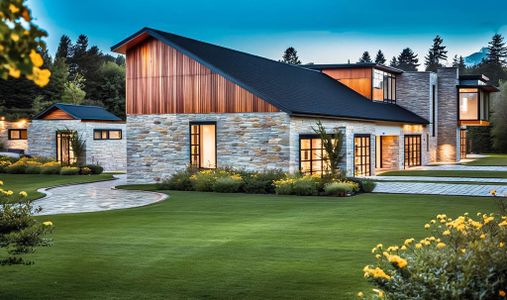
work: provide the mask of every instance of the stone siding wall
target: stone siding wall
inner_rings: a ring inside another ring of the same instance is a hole
[[[459,137],[458,116],[458,105],[457,86],[459,83],[459,76],[457,68],[441,68],[437,70],[438,78],[439,104],[438,102],[438,145],[437,160],[444,162],[454,162],[459,160]]]
[[[8,133],[9,129],[27,129],[30,123],[22,121],[18,122],[0,121],[0,147],[2,147],[6,150],[11,149],[27,150],[27,140],[8,140]]]
[[[285,113],[233,113],[229,114],[174,114],[152,115],[127,115],[127,170],[129,183],[154,182],[167,177],[174,173],[187,167],[190,161],[189,136],[189,122],[202,122],[211,121],[216,122],[217,138],[217,166],[251,170],[273,169],[277,168],[289,172],[289,116]]]
[[[83,122],[79,120],[33,120],[31,125],[28,130],[28,148],[27,153],[34,156],[48,157],[56,159],[56,131],[61,130],[70,129],[78,132],[86,142],[85,158],[86,164],[100,164],[107,171],[126,171],[126,125],[121,123]],[[94,129],[121,129],[124,137],[120,140],[94,140],[93,135]]]

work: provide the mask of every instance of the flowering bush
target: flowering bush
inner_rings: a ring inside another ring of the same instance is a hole
[[[275,186],[273,182],[285,178],[285,173],[281,170],[266,170],[262,172],[242,172],[242,177],[244,181],[243,191],[247,193],[260,194],[275,193]]]
[[[92,174],[92,170],[90,168],[86,167],[81,167],[80,170],[80,174],[83,175],[88,175]]]
[[[78,167],[62,167],[60,171],[60,175],[78,175],[80,171],[80,168]]]
[[[31,215],[40,209],[33,209],[32,205],[32,201],[27,198],[28,194],[23,191],[17,194],[10,190],[5,190],[0,188],[0,248],[4,248],[7,253],[7,257],[0,258],[0,264],[30,264],[34,262],[25,259],[23,255],[35,252],[36,247],[49,245],[50,240],[44,237],[47,234],[52,230],[53,224],[49,221],[40,223]],[[0,186],[4,183],[0,181]]]
[[[349,181],[334,181],[324,185],[324,191],[326,195],[337,196],[344,196],[349,195],[354,191],[359,189],[359,185],[357,183]]]
[[[229,171],[221,169],[215,169],[213,170],[203,170],[192,175],[190,178],[193,187],[196,191],[200,191],[205,192],[213,191],[213,186],[218,178],[228,176],[232,174]]]
[[[244,183],[244,182],[241,176],[236,174],[233,174],[233,175],[221,177],[217,178],[212,187],[214,192],[229,193],[234,193],[239,191]]]
[[[60,163],[56,162],[46,162],[48,163],[44,163],[41,168],[41,174],[59,174],[60,172],[61,167]]]
[[[374,265],[369,265],[364,268],[364,276],[377,287],[374,298],[407,299],[505,299],[505,291],[507,287],[507,216],[499,216],[492,214],[484,214],[478,213],[476,218],[470,217],[466,214],[455,219],[450,218],[444,214],[440,214],[423,227],[432,233],[430,236],[418,241],[412,238],[405,240],[403,244],[385,248],[381,243],[371,250],[378,262]]]
[[[316,195],[318,192],[318,178],[312,176],[306,175],[308,176],[296,177],[289,177],[285,179],[278,180],[274,182],[276,193],[280,195],[294,195],[307,196]]]

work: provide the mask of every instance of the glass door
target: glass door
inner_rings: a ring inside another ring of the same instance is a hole
[[[75,156],[74,158],[74,153],[72,149],[71,138],[74,132],[64,131],[56,131],[56,157],[58,162],[69,165],[77,162]]]
[[[405,168],[417,166],[421,166],[421,135],[404,135],[404,145],[405,151],[404,156]]]

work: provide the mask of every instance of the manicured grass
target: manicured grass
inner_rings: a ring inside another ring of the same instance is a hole
[[[8,266],[0,267],[4,275],[0,283],[0,299],[38,299],[43,298],[70,299],[195,299],[199,298],[222,299],[294,299],[354,299],[356,292],[372,288],[362,277],[362,267],[373,261],[370,250],[377,243],[398,244],[408,237],[420,238],[428,234],[423,228],[424,224],[438,213],[456,216],[465,212],[488,212],[497,209],[493,198],[366,194],[345,198],[228,194],[171,191],[169,200],[140,208],[85,214],[46,216],[41,219],[51,219],[55,223],[54,247],[40,249],[33,257],[37,262],[31,266]]]
[[[37,189],[45,187],[50,187],[58,185],[91,182],[105,180],[113,178],[113,176],[109,174],[91,175],[84,176],[76,175],[70,175],[66,176],[62,175],[53,175],[31,174],[0,174],[0,180],[4,182],[4,186],[1,188],[8,190],[12,190],[15,192],[26,191],[31,199],[36,199],[41,197],[44,195],[36,191]]]
[[[464,171],[460,170],[405,170],[403,171],[388,171],[377,175],[380,176],[420,176],[443,177],[455,177],[490,178],[507,178],[507,172],[503,171],[476,171],[468,170]]]
[[[475,160],[470,162],[464,163],[465,165],[480,166],[507,166],[507,154],[489,154],[487,157],[481,158]]]

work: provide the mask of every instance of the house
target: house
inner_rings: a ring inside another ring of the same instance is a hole
[[[126,126],[124,121],[101,107],[80,105],[62,104],[54,104],[34,117],[28,129],[28,145],[27,154],[34,156],[51,157],[64,164],[71,164],[76,162],[70,139],[73,132],[80,136],[85,145],[82,160],[87,164],[99,164],[107,171],[126,171],[126,143],[125,134]]]
[[[24,153],[27,148],[27,133],[28,121],[24,119],[19,120],[15,122],[7,121],[3,116],[0,120],[0,148],[3,151],[13,152],[20,153]]]
[[[374,64],[289,65],[254,55],[148,28],[144,28],[112,47],[112,51],[126,55],[127,69],[126,75],[127,85],[126,107],[127,117],[127,170],[129,182],[152,182],[168,176],[190,165],[201,168],[230,167],[257,170],[276,168],[289,172],[300,171],[307,174],[320,174],[327,168],[321,143],[312,130],[319,119],[328,130],[341,130],[344,134],[345,157],[342,168],[348,176],[368,176],[385,169],[403,169],[439,161],[460,161],[460,134],[466,125],[486,125],[488,93],[494,90],[485,80],[460,77],[456,68],[444,68],[436,72],[404,72],[398,69]],[[476,115],[472,108],[475,103],[479,107]]]

